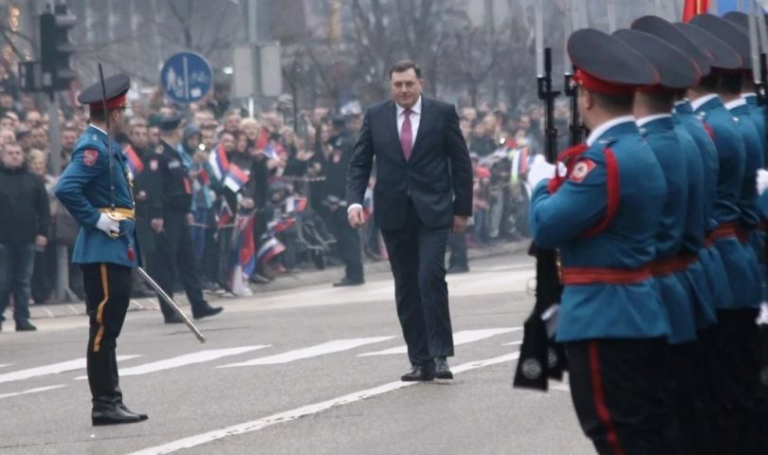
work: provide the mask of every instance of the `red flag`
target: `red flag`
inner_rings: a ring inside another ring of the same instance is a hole
[[[709,0],[685,0],[682,17],[682,21],[686,23],[690,21],[694,16],[707,13],[709,10]]]

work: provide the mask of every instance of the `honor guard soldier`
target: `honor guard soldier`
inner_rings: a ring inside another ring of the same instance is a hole
[[[703,78],[698,86],[687,91],[694,110],[710,130],[718,153],[719,170],[714,215],[717,225],[708,238],[720,252],[732,292],[732,300],[725,302],[717,301],[718,324],[714,333],[711,374],[717,387],[712,399],[713,434],[715,438],[714,453],[747,453],[750,400],[749,384],[755,379],[749,372],[756,364],[753,358],[754,349],[749,349],[751,334],[756,331],[755,276],[744,249],[738,238],[747,151],[738,123],[722,101],[733,100],[732,90],[727,87],[740,79],[743,63],[740,54],[721,39],[708,31],[713,23],[710,15],[699,15],[688,24],[677,24],[690,38],[705,49],[713,57],[711,74]]]
[[[147,419],[147,415],[131,412],[124,404],[119,382],[116,355],[116,343],[125,319],[131,291],[131,269],[139,265],[139,251],[135,236],[134,207],[126,166],[118,144],[112,138],[122,130],[127,92],[131,84],[126,75],[115,75],[84,90],[78,97],[78,101],[89,106],[91,123],[75,145],[70,164],[62,175],[56,189],[56,196],[81,226],[73,254],[73,262],[80,265],[83,273],[87,312],[90,318],[90,328],[87,355],[87,372],[92,398],[92,425],[104,425],[139,422]]]
[[[215,315],[223,311],[223,307],[212,307],[203,297],[201,276],[197,267],[189,225],[191,216],[192,202],[192,181],[180,153],[184,153],[177,148],[181,139],[180,134],[181,116],[175,115],[161,119],[160,128],[161,140],[155,151],[147,160],[148,169],[146,199],[155,238],[155,252],[150,262],[151,269],[150,273],[167,294],[172,297],[177,280],[181,281],[192,309],[193,317],[197,319]],[[172,310],[163,299],[159,298],[161,309],[166,323],[182,323],[181,319]]]
[[[537,185],[531,201],[531,226],[536,244],[544,248],[559,248],[561,257],[562,292],[557,340],[565,343],[569,364],[571,394],[582,429],[600,454],[636,454],[669,453],[662,435],[663,420],[657,418],[661,405],[659,378],[654,356],[670,332],[665,310],[655,290],[650,265],[655,257],[655,239],[662,217],[662,203],[667,193],[664,175],[656,158],[641,135],[632,115],[633,91],[636,86],[654,86],[658,81],[653,67],[645,58],[615,38],[594,29],[576,31],[568,40],[567,49],[577,70],[574,79],[578,86],[578,103],[580,116],[591,131],[586,144],[569,149],[560,156],[567,171]]]
[[[713,358],[711,345],[712,333],[717,322],[715,308],[716,295],[722,301],[730,298],[721,257],[715,248],[705,248],[704,237],[710,226],[717,181],[717,151],[703,124],[694,114],[685,96],[685,90],[677,90],[673,118],[681,152],[685,156],[689,190],[685,230],[683,234],[682,254],[696,256],[698,260],[690,264],[686,272],[686,277],[689,283],[688,292],[695,313],[696,331],[696,343],[689,348],[689,344],[682,345],[683,355],[678,358],[680,374],[675,376],[666,373],[671,383],[680,385],[674,398],[675,410],[682,430],[683,446],[678,448],[680,453],[709,454],[713,448],[709,422],[710,397],[718,385],[712,382],[710,366]],[[645,16],[632,23],[632,30],[639,30],[659,38],[676,48],[696,64],[701,77],[709,76],[711,58],[682,32],[666,20],[655,16]],[[698,84],[697,80],[685,89]],[[685,380],[684,374],[688,374],[689,379]]]
[[[692,280],[688,269],[699,261],[698,254],[703,245],[704,220],[703,215],[703,169],[698,150],[688,134],[681,140],[671,114],[677,92],[698,84],[699,72],[695,62],[678,49],[656,37],[637,30],[619,30],[613,35],[647,59],[653,66],[659,76],[659,82],[652,86],[639,87],[634,94],[634,112],[640,131],[661,165],[668,188],[667,198],[663,203],[662,219],[656,234],[656,258],[650,266],[659,296],[668,313],[670,332],[667,345],[662,348],[658,359],[664,380],[663,396],[668,400],[665,408],[670,408],[664,428],[668,446],[675,454],[698,453],[694,448],[700,428],[695,425],[693,388],[699,381],[693,376],[697,334],[696,311],[707,310],[711,319],[714,315],[709,302],[701,303],[699,297],[704,290],[708,291],[702,269],[697,279]]]

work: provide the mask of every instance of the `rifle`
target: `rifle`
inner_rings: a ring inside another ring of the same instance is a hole
[[[565,359],[562,348],[551,340],[546,330],[545,317],[559,301],[562,289],[559,279],[558,255],[556,250],[537,248],[533,242],[528,253],[536,257],[536,291],[534,308],[524,325],[524,336],[516,369],[513,386],[519,388],[528,388],[547,391],[549,378],[562,379],[562,374],[565,368]],[[554,122],[554,100],[561,93],[552,89],[552,72],[551,47],[543,50],[543,70],[537,75],[538,97],[545,103],[545,156],[548,162],[555,163],[557,152],[557,129]]]

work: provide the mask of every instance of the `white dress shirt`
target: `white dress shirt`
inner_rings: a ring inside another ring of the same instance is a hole
[[[629,114],[625,116],[620,116],[605,122],[600,125],[592,130],[586,141],[587,146],[591,146],[607,131],[617,125],[624,123],[630,122],[635,123],[635,118]]]
[[[716,94],[709,94],[704,96],[703,96],[691,102],[692,107],[694,111],[695,111],[704,104],[709,101],[719,96]]]

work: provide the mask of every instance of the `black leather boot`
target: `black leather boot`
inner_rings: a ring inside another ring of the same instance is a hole
[[[119,378],[117,361],[116,356],[116,352],[114,349],[110,351],[110,365],[112,373],[113,387],[117,405],[124,411],[129,414],[137,415],[141,421],[149,419],[148,418],[147,414],[131,412],[123,402],[123,395],[119,385]]]
[[[121,406],[122,394],[117,383],[116,368],[113,374],[112,366],[114,349],[104,349],[99,352],[88,352],[87,359],[87,368],[89,384],[92,396],[92,425],[97,426],[140,422],[144,420],[139,415],[126,410]]]

